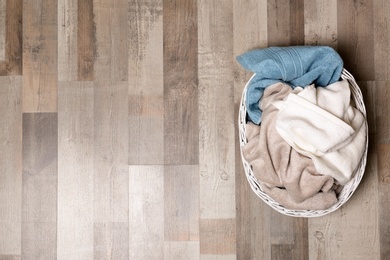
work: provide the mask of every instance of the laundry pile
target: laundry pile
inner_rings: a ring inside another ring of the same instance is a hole
[[[351,180],[365,150],[366,127],[364,115],[354,107],[348,81],[340,79],[344,62],[333,48],[322,46],[294,46],[292,47],[274,47],[253,50],[236,57],[240,64],[246,69],[256,73],[247,86],[246,99],[247,118],[246,131],[247,143],[242,149],[243,158],[251,165],[254,174],[264,192],[286,208],[300,210],[317,210],[326,209],[337,203],[337,195],[345,184]]]

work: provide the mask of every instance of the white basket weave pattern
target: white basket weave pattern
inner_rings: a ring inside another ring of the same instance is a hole
[[[243,91],[241,101],[238,121],[239,127],[239,133],[241,156],[246,176],[252,189],[263,201],[282,214],[295,217],[317,217],[325,215],[336,210],[344,204],[352,195],[358,186],[364,174],[366,164],[368,147],[368,133],[367,120],[365,120],[366,128],[366,145],[364,153],[354,176],[344,187],[338,197],[338,202],[326,210],[293,210],[285,208],[266,194],[263,191],[261,187],[253,173],[252,168],[242,155],[242,147],[247,143],[246,132],[246,119],[247,115],[245,103],[246,99],[246,93],[248,84],[253,77],[253,76],[247,83]],[[343,69],[341,78],[348,80],[350,86],[352,98],[355,103],[356,107],[364,116],[366,119],[366,111],[361,91],[354,78],[347,70]]]

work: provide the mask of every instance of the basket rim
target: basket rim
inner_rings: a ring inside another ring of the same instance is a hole
[[[246,136],[246,118],[247,116],[245,103],[246,99],[246,94],[247,88],[250,82],[256,74],[253,74],[250,79],[246,83],[242,93],[238,118],[239,131],[240,149],[241,159],[247,179],[253,192],[267,204],[280,213],[288,216],[297,217],[305,217],[307,218],[323,216],[335,211],[347,202],[356,190],[362,179],[364,174],[367,161],[368,147],[368,141],[369,137],[366,110],[362,93],[352,74],[344,68],[340,78],[348,80],[351,91],[351,95],[355,103],[356,107],[363,115],[365,119],[366,133],[365,149],[360,162],[354,174],[354,177],[345,185],[338,197],[338,202],[327,209],[321,210],[295,210],[286,208],[274,200],[267,194],[263,192],[260,184],[254,175],[250,165],[243,156],[242,147],[247,143]]]

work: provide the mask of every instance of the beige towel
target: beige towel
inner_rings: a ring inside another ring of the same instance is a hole
[[[261,101],[261,109],[263,112],[263,117],[260,127],[249,122],[246,130],[248,142],[243,148],[243,156],[251,165],[255,176],[259,181],[264,191],[276,201],[285,207],[291,209],[304,209],[313,210],[326,209],[337,202],[336,194],[333,189],[334,185],[334,179],[330,176],[320,175],[315,169],[311,159],[300,154],[293,149],[277,132],[275,126],[276,116],[279,110],[271,103],[283,100],[292,90],[289,86],[283,83],[277,83],[268,87],[265,91]]]

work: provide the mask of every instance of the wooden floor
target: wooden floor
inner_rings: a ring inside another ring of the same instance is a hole
[[[331,259],[390,259],[390,0],[81,0],[0,0],[0,260],[29,259],[206,259]],[[236,64],[235,56],[253,48],[282,45],[330,45],[338,50],[345,62],[345,68],[355,76],[362,89],[368,112],[370,143],[367,167],[363,181],[348,203],[334,213],[321,218],[305,219],[286,217],[274,211],[254,195],[246,180],[240,158],[237,127],[238,105],[243,87],[251,75]]]

